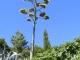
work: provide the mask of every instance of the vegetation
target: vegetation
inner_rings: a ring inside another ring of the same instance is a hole
[[[16,34],[16,36],[12,36],[11,41],[13,45],[11,49],[13,51],[18,52],[16,53],[20,53],[25,57],[27,57],[27,53],[28,54],[30,53],[26,50],[28,50],[28,46],[27,45],[28,43],[23,34],[19,31],[17,31]]]
[[[66,43],[59,46],[53,46],[51,50],[49,51],[48,49],[47,51],[45,50],[46,51],[42,53],[38,53],[32,60],[80,60],[80,37],[76,38],[73,42],[67,41]]]
[[[35,29],[36,23],[38,18],[42,18],[46,20],[49,19],[48,14],[47,16],[45,12],[41,12],[41,8],[42,9],[46,8],[46,5],[51,1],[47,0],[43,0],[45,1],[42,3],[40,3],[35,0],[23,0],[26,1],[31,2],[34,7],[33,8],[29,8],[27,12],[25,8],[24,8],[19,11],[23,14],[28,14],[29,18],[28,17],[27,21],[32,22],[33,22],[33,27],[32,40],[32,46],[31,51],[32,55],[31,53],[32,57],[30,58],[34,57],[34,46],[35,34]],[[37,16],[36,15],[38,11],[40,12],[39,17]],[[40,9],[37,9],[38,8]]]
[[[43,44],[46,46],[47,46],[46,50],[45,51],[45,47],[39,47],[41,46],[36,45],[34,46],[35,50],[34,48],[34,54],[35,54],[34,58],[31,59],[34,60],[46,60],[44,59],[49,60],[80,60],[80,37],[76,38],[75,38],[73,42],[67,41],[66,43],[59,46],[50,46],[50,43],[45,45],[45,43]],[[30,56],[30,47],[26,45],[29,43],[26,41],[26,38],[25,40],[23,34],[19,31],[17,31],[16,34],[17,35],[13,37],[13,35],[11,39],[13,46],[11,48],[12,51],[16,51],[18,53],[22,54],[22,56],[26,57],[24,58],[29,58]],[[44,30],[44,37],[43,41],[44,43],[45,41],[44,40],[49,41],[48,38],[48,34],[46,30]],[[0,46],[3,46],[4,42],[4,39],[0,39]],[[47,49],[48,48],[48,44],[50,47],[49,48],[51,49]],[[47,38],[45,38],[46,35]]]
[[[44,45],[44,49],[47,50],[51,48],[50,41],[48,39],[48,34],[46,30],[44,30],[44,40],[43,38]]]
[[[10,51],[10,48],[5,41],[5,39],[4,38],[0,38],[0,47],[4,48],[4,44],[5,46],[7,51]]]
[[[25,8],[21,9],[20,10],[21,13],[29,16],[29,19],[28,17],[27,21],[32,22],[33,22],[33,26],[32,41],[32,46],[30,46],[32,47],[28,46],[28,41],[26,40],[24,34],[19,31],[16,32],[16,35],[12,35],[11,39],[11,43],[14,45],[11,47],[9,47],[5,41],[5,39],[3,38],[0,39],[0,48],[2,48],[6,47],[7,48],[3,51],[14,51],[20,54],[24,57],[26,58],[30,58],[30,51],[32,53],[32,57],[34,57],[30,60],[80,60],[80,37],[76,38],[75,38],[73,42],[68,41],[65,43],[59,46],[51,46],[47,31],[46,30],[45,28],[43,35],[44,36],[43,39],[43,47],[37,46],[39,45],[34,45],[35,35],[35,29],[36,23],[39,18],[42,18],[46,20],[49,19],[48,15],[44,12],[41,11],[41,9],[45,9],[47,4],[51,1],[49,0],[44,0],[43,3],[40,3],[35,0],[34,1],[32,0],[25,0],[23,1],[28,1],[32,3],[34,7],[33,8],[29,8],[26,12],[26,9]],[[39,16],[36,16],[37,12],[41,12],[39,14]],[[7,52],[6,53],[7,55]]]

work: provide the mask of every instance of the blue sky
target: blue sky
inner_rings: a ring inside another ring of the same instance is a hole
[[[36,30],[35,44],[40,45],[38,46],[43,46],[43,35],[44,29],[46,29],[48,33],[49,39],[51,43],[51,45],[59,45],[64,43],[68,40],[72,41],[79,36],[80,36],[80,0],[51,0],[49,4],[48,4],[46,9],[41,10],[41,11],[45,11],[47,14],[48,16],[49,14],[50,19],[46,21],[42,19],[40,19],[37,21]],[[33,7],[31,3],[25,2],[22,0],[0,0],[0,31],[1,29],[0,34],[0,38],[5,38],[6,41],[9,46],[12,46],[10,39],[11,39],[12,35],[15,35],[15,32],[18,30],[20,30],[24,35],[26,39],[29,43],[30,44],[32,40],[32,23],[26,21],[28,17],[27,15],[23,15],[18,11],[22,8],[26,8],[27,9],[31,7]],[[42,2],[41,1],[43,2],[43,0],[38,0],[38,1]]]

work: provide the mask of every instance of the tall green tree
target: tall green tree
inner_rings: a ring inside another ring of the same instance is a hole
[[[38,18],[42,18],[46,20],[49,19],[49,18],[45,12],[41,12],[41,9],[45,9],[47,4],[51,1],[47,0],[44,0],[43,3],[37,2],[37,0],[25,0],[23,1],[27,1],[31,2],[34,7],[33,8],[29,8],[27,12],[26,9],[22,9],[19,11],[23,14],[28,14],[29,18],[26,20],[30,22],[32,21],[33,23],[33,27],[32,40],[32,52],[31,50],[32,54],[30,55],[32,55],[31,59],[34,55],[34,46],[35,34],[35,29],[36,23]],[[40,17],[36,16],[36,13],[39,11],[40,12],[39,16]],[[39,9],[38,10],[38,8],[39,8]]]
[[[18,53],[22,53],[21,52],[28,47],[27,46],[28,43],[25,38],[23,34],[19,31],[17,31],[16,34],[16,36],[13,35],[11,39],[12,44],[13,44],[12,50]]]
[[[50,42],[48,36],[48,34],[46,30],[44,30],[44,40],[43,38],[44,46],[45,51],[46,50],[51,48]]]

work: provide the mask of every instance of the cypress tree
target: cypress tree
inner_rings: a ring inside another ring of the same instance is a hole
[[[43,38],[44,46],[45,51],[46,50],[51,48],[50,42],[48,36],[48,34],[45,28],[44,33],[44,40]]]

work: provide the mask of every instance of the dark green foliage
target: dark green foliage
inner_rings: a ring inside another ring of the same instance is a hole
[[[4,44],[6,44],[5,40],[2,38],[0,38],[0,46],[4,46]]]
[[[4,48],[4,44],[5,46],[7,51],[10,51],[10,49],[6,42],[5,43],[5,39],[1,38],[0,39],[0,47]]]
[[[42,17],[43,17],[47,14],[45,12],[41,12],[40,15]]]

